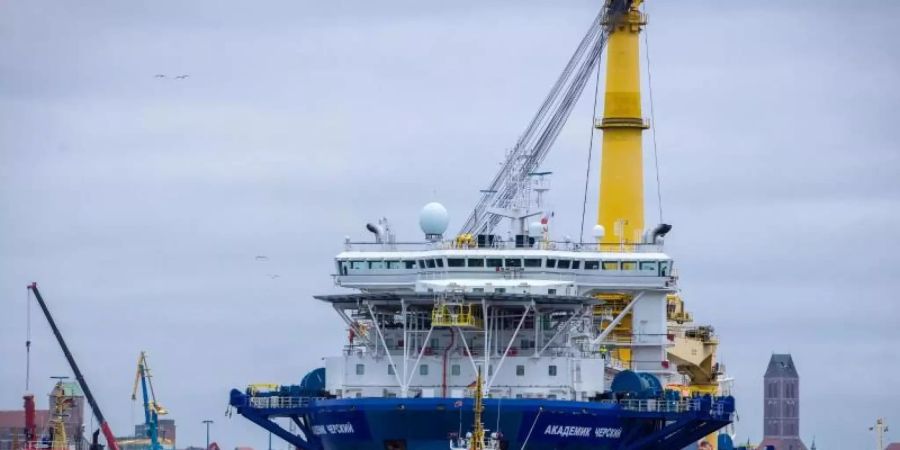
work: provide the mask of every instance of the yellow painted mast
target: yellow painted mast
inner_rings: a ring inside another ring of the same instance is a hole
[[[639,40],[640,32],[646,21],[639,9],[642,0],[634,0],[626,14],[612,18],[615,22],[606,25],[612,28],[606,48],[607,68],[603,118],[595,125],[603,131],[602,141],[598,214],[598,224],[603,227],[604,233],[599,243],[608,245],[640,242],[644,226],[642,134],[648,126],[642,115],[640,87],[640,61]],[[630,314],[615,327],[609,339],[624,345],[611,350],[611,356],[629,367],[631,362],[631,350],[627,345],[632,339],[632,319]],[[607,307],[611,310],[602,312],[617,315],[626,307],[631,298],[624,295],[604,296]]]
[[[603,117],[596,126],[603,130],[599,190],[598,223],[605,230],[599,244],[613,245],[630,244],[640,243],[644,230],[644,213],[642,139],[643,131],[650,127],[642,115],[640,84],[640,59],[639,36],[647,20],[639,10],[643,0],[633,0],[627,14],[615,19],[607,45],[607,67]],[[710,326],[686,328],[683,323],[692,321],[680,298],[674,294],[667,299],[669,308],[669,332],[675,336],[675,345],[667,351],[668,357],[689,380],[687,388],[690,393],[714,394],[718,392],[718,366],[715,359],[718,342]],[[633,324],[629,314],[611,333],[610,338],[613,342],[626,343],[631,341]],[[615,316],[622,311],[631,298],[618,294],[608,294],[602,297]],[[627,344],[612,350],[612,357],[630,366],[631,352]],[[715,448],[715,434],[704,438]]]
[[[605,233],[600,243],[606,244],[635,243],[640,241],[644,225],[642,133],[648,126],[641,113],[639,35],[645,20],[639,9],[642,0],[634,0],[627,14],[616,18],[607,45],[607,68],[603,118],[596,126],[603,130],[600,176],[598,224],[604,227]]]
[[[478,369],[476,383],[476,388],[474,396],[474,419],[472,436],[469,445],[469,450],[485,450],[485,432],[482,421],[483,406],[483,380],[480,366]]]
[[[50,421],[50,425],[52,430],[52,435],[51,450],[68,450],[68,439],[65,426],[65,418],[72,404],[72,399],[66,395],[62,381],[58,381],[51,394],[53,402],[52,409],[53,415]]]

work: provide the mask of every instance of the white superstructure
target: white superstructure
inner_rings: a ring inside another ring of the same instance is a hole
[[[652,243],[608,246],[555,243],[545,239],[492,240],[486,248],[478,247],[473,237],[449,241],[439,240],[441,230],[428,229],[429,242],[413,244],[397,244],[385,221],[369,228],[376,235],[376,243],[345,242],[345,250],[335,257],[335,284],[355,290],[352,294],[317,296],[321,300],[331,303],[348,326],[349,336],[342,355],[326,359],[326,390],[339,397],[468,397],[479,367],[484,368],[484,393],[493,398],[550,398],[580,400],[595,398],[608,389],[611,377],[625,366],[610,356],[609,349],[627,345],[631,349],[627,368],[659,375],[663,382],[675,372],[668,364],[666,350],[671,343],[667,334],[666,297],[676,291],[672,259],[662,251],[661,239]],[[630,313],[632,334],[628,342],[611,339],[610,332]],[[627,306],[613,314],[605,306],[608,295],[627,299]]]

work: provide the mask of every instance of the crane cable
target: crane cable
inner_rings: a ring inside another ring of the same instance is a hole
[[[652,83],[651,61],[650,57],[648,31],[645,27],[644,32],[645,56],[647,68],[648,90],[650,113],[650,124],[653,148],[654,161],[656,181],[656,189],[658,205],[659,223],[664,223],[663,218],[663,209],[661,193],[661,187],[659,161],[657,146],[657,141],[655,121],[655,116]],[[641,4],[645,18],[647,16],[646,9],[646,1]]]
[[[30,391],[30,361],[31,339],[31,290],[26,288],[26,344],[25,342],[26,350],[26,364],[25,387],[26,393]]]
[[[583,243],[584,226],[586,213],[586,208],[591,167],[593,146],[596,125],[599,92],[600,72],[600,63],[598,59],[596,66],[597,75],[595,85],[593,105],[593,109],[590,126],[591,130],[587,155],[587,159],[585,175],[584,192],[581,219],[581,225],[579,229],[579,243]]]

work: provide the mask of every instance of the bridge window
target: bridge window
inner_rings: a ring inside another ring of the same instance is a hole
[[[640,263],[640,270],[643,271],[654,272],[654,274],[657,270],[657,263],[654,261],[643,261],[641,262]]]
[[[549,365],[548,368],[548,375],[553,377],[557,376],[557,366],[555,365]]]
[[[429,371],[428,365],[426,364],[421,364],[419,368],[419,374],[423,376],[427,376]]]
[[[602,269],[604,270],[608,270],[615,271],[619,270],[619,265],[618,261],[603,261],[602,264]]]
[[[497,293],[505,293],[506,291],[506,289],[504,288],[495,288],[494,292],[495,291]]]
[[[553,288],[549,288],[551,289],[548,289],[548,295],[556,295],[557,293],[557,289]]]
[[[440,258],[435,260],[437,267],[440,268],[444,267],[444,263],[442,258]]]
[[[671,262],[669,261],[660,261],[659,265],[660,271],[660,276],[668,276],[669,274]]]
[[[522,259],[517,259],[509,258],[505,260],[505,263],[507,268],[513,268],[522,267]]]
[[[519,376],[524,376],[525,374],[525,366],[523,365],[517,365],[516,368],[516,375]]]
[[[451,375],[453,376],[457,376],[461,375],[461,367],[459,364],[455,364],[451,366]]]
[[[408,260],[407,261],[403,261],[406,269],[415,269],[416,267],[416,261],[412,261]]]
[[[369,261],[368,264],[369,269],[384,269],[385,267],[385,262],[383,261]]]
[[[470,267],[478,267],[480,268],[485,266],[485,260],[481,258],[471,258],[467,260],[467,266]]]
[[[599,261],[593,261],[587,260],[589,261],[585,261],[585,267],[583,267],[587,270],[599,270]]]
[[[401,267],[401,261],[386,261],[387,268],[390,269],[400,269]]]
[[[424,260],[418,260],[418,265],[420,269],[422,269],[426,268],[426,264]]]
[[[524,259],[524,267],[536,268],[540,268],[541,266],[541,261],[543,260],[536,258],[526,258],[528,259]]]
[[[486,263],[487,267],[492,268],[497,268],[502,267],[502,259],[496,258],[488,258],[487,260],[486,258]]]
[[[365,373],[365,365],[363,364],[356,364],[355,368],[356,374],[357,375],[364,375]]]
[[[560,269],[569,269],[571,261],[569,260],[560,259],[557,263],[557,268]]]
[[[455,268],[456,267],[464,267],[465,265],[465,259],[461,258],[448,258],[447,261],[447,266]]]
[[[581,261],[577,260],[573,260],[571,263],[571,268],[575,270],[579,269]]]
[[[388,375],[393,375],[395,374],[395,370],[393,365],[388,363],[387,370]]]
[[[430,260],[426,260],[427,267],[430,268],[434,268],[436,267],[436,263],[434,259],[428,259]]]
[[[546,262],[546,268],[555,268],[556,266],[556,259],[547,259]]]
[[[360,270],[365,269],[366,267],[366,262],[364,261],[351,261],[350,264],[351,269]]]
[[[637,270],[637,262],[633,261],[623,261],[622,263],[621,270],[626,271],[630,271]]]

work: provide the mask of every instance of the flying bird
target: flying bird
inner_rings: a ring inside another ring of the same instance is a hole
[[[187,74],[183,74],[175,77],[176,79],[180,79],[179,80],[188,78],[190,76]]]
[[[267,256],[263,255],[257,255],[255,258],[255,260],[260,261],[267,261],[269,258]]]
[[[153,78],[164,78],[167,76],[163,74],[157,74],[153,76],[155,77]]]
[[[270,279],[276,279],[281,277],[277,274],[271,274],[273,275],[269,275]]]

